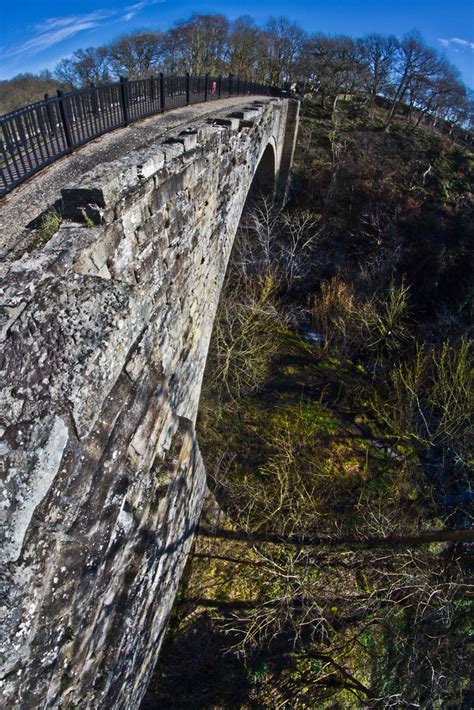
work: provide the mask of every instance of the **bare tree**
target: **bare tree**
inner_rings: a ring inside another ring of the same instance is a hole
[[[228,42],[228,58],[230,71],[237,76],[249,79],[254,78],[262,79],[262,72],[260,60],[264,42],[263,32],[256,26],[252,18],[248,16],[243,16],[236,19],[231,25],[231,29]]]
[[[186,71],[193,75],[198,75],[207,72],[215,74],[223,71],[227,59],[229,24],[228,20],[222,15],[207,15],[194,13],[189,19],[177,22],[170,32],[170,37],[174,55],[174,66],[180,71]]]
[[[385,123],[384,130],[388,129],[391,124],[396,111],[409,95],[410,90],[414,91],[417,84],[420,80],[427,82],[436,76],[439,68],[438,53],[426,46],[418,32],[413,32],[404,36],[400,45],[397,70],[393,88],[392,105]]]
[[[419,126],[422,120],[429,114],[433,116],[439,116],[442,110],[448,107],[455,112],[467,92],[461,83],[459,72],[446,61],[440,58],[436,74],[430,77],[421,77],[411,87],[409,93],[409,104],[411,109],[415,108],[417,115],[415,127]]]
[[[323,106],[327,99],[333,101],[341,93],[351,94],[362,86],[364,74],[364,69],[359,57],[359,51],[356,43],[351,37],[340,35],[332,38],[322,34],[316,34],[309,38],[304,44],[302,60],[304,70],[317,85]]]
[[[366,73],[364,79],[364,87],[372,98],[387,91],[395,66],[399,44],[398,40],[392,35],[387,36],[376,34],[370,34],[357,41],[362,63]]]
[[[76,88],[83,87],[92,84],[98,84],[110,80],[109,53],[107,47],[90,47],[86,49],[80,49],[73,53],[72,57],[62,60],[57,66],[55,70],[55,74],[58,79],[64,83]]]
[[[162,54],[162,49],[163,35],[159,32],[142,31],[129,34],[123,35],[108,46],[108,53],[112,70],[116,76],[124,75],[131,79],[145,78],[151,74],[158,68]]]
[[[304,33],[299,25],[283,17],[276,18],[272,17],[265,26],[266,48],[266,62],[269,82],[276,86],[280,86],[284,82],[288,82],[298,61],[304,39]]]

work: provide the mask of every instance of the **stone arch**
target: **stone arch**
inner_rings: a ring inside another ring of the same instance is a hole
[[[274,196],[276,184],[276,153],[275,142],[272,136],[263,150],[259,160],[248,192],[247,199],[248,203],[252,201],[262,194],[270,197]]]

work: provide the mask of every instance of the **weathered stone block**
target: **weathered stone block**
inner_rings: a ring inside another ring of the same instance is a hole
[[[197,144],[198,140],[198,136],[197,131],[182,131],[179,135],[177,139],[178,141],[183,143],[185,151],[189,151],[195,148]]]
[[[241,111],[235,111],[230,114],[229,113],[229,117],[236,118],[247,121],[251,119],[251,118],[255,118],[258,114],[258,112],[254,110],[243,110]]]
[[[217,118],[208,119],[209,122],[212,122],[213,125],[224,126],[228,128],[233,131],[238,130],[239,125],[239,121],[237,118],[227,117],[226,118],[216,117]]]
[[[165,154],[163,150],[157,149],[151,156],[148,151],[142,153],[138,155],[137,170],[137,175],[140,180],[146,180],[157,173],[163,166],[165,162]]]
[[[183,142],[176,140],[170,140],[170,141],[162,145],[162,149],[165,156],[165,162],[169,163],[174,160],[178,157],[183,154],[184,150]]]

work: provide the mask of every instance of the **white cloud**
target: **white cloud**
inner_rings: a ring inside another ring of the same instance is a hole
[[[78,15],[62,17],[48,18],[42,22],[34,26],[34,30],[38,32],[48,32],[57,28],[65,27],[79,21],[99,21],[105,18],[109,13],[99,10],[83,15]]]
[[[139,2],[125,8],[126,12],[122,19],[128,21],[134,17],[136,13],[145,8],[154,5],[161,4],[167,1],[165,0],[143,0]]]
[[[474,50],[474,42],[469,41],[455,37],[451,39],[451,42],[460,45],[464,47],[467,47],[473,50]]]
[[[474,42],[470,41],[461,38],[455,37],[450,38],[439,38],[438,40],[442,46],[447,48],[453,46],[451,45],[456,45],[465,49],[469,49],[474,50]]]
[[[55,45],[73,36],[82,31],[95,28],[101,24],[111,16],[110,12],[100,10],[82,15],[75,15],[63,17],[48,18],[41,23],[33,27],[33,35],[30,39],[15,45],[1,48],[1,54],[7,57],[18,57],[24,55],[34,55]]]
[[[155,2],[147,2],[147,0],[142,0],[142,1],[126,7],[126,10],[129,11],[137,12],[139,10],[143,9],[145,6],[155,4]]]
[[[0,56],[7,58],[35,55],[83,31],[92,29],[112,22],[129,21],[139,12],[148,6],[167,1],[165,0],[141,0],[141,1],[125,7],[107,10],[100,9],[87,14],[48,18],[33,27],[32,36],[23,42],[13,45],[0,47]],[[120,17],[122,12],[126,13]]]

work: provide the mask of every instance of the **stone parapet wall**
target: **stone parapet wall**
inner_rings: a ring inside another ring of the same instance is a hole
[[[0,425],[2,546],[2,616],[0,695],[9,708],[137,708],[151,674],[198,518],[205,489],[205,474],[194,431],[202,379],[214,317],[231,248],[251,182],[266,146],[274,146],[276,172],[294,137],[287,128],[288,100],[250,103],[240,116],[216,116],[215,120],[191,125],[178,134],[152,143],[144,150],[96,167],[62,189],[64,224],[45,246],[11,263],[1,284],[0,299]]]

